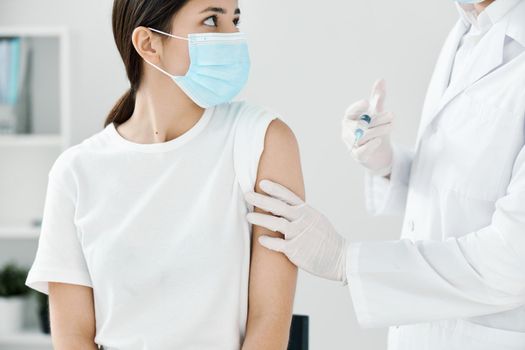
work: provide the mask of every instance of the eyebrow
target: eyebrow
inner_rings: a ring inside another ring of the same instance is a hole
[[[226,14],[227,12],[227,10],[223,8],[217,7],[209,7],[204,10],[200,12],[202,13],[207,12],[213,12],[221,14]],[[240,14],[241,14],[241,11],[238,7],[234,12],[235,15]]]

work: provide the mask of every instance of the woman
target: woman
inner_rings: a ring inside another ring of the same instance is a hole
[[[131,87],[110,113],[102,131],[63,152],[50,170],[39,248],[26,285],[49,295],[54,349],[97,349],[97,344],[106,349],[285,349],[287,345],[297,270],[284,255],[267,251],[254,243],[259,235],[272,233],[257,226],[251,231],[245,216],[249,210],[242,194],[252,190],[261,191],[255,182],[262,177],[275,179],[304,194],[297,142],[289,128],[270,111],[242,102],[230,102],[246,82],[249,65],[246,42],[238,27],[240,11],[236,0],[115,0],[113,10],[113,30],[116,43],[125,65]]]

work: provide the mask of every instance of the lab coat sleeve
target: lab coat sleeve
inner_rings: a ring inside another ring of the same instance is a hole
[[[367,211],[373,216],[384,215],[401,215],[404,211],[406,203],[410,173],[414,152],[400,145],[393,144],[393,162],[390,180],[385,177],[373,175],[368,171],[366,171],[365,178],[365,194]]]
[[[426,322],[445,319],[465,318],[501,312],[525,305],[525,146],[516,158],[510,183],[504,196],[497,201],[490,225],[481,229],[458,238],[450,238],[444,241],[415,241],[407,240],[376,242],[361,242],[350,244],[347,254],[347,270],[348,282],[358,320],[363,327],[377,327]]]

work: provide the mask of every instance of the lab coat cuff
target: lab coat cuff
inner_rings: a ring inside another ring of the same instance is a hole
[[[359,259],[362,243],[351,243],[348,247],[346,261],[346,272],[349,290],[352,297],[352,301],[355,313],[359,324],[363,326],[369,323],[370,315],[369,309],[359,272]]]
[[[392,186],[391,181],[386,178],[382,176],[374,175],[367,170],[365,170],[365,189],[366,207],[368,212],[374,216],[381,215],[385,210],[387,199],[390,194]]]
[[[365,194],[367,211],[373,216],[384,215],[393,215],[402,212],[406,198],[411,165],[413,156],[411,152],[396,144],[392,144],[393,152],[392,169],[390,175],[390,179],[385,178],[384,176],[376,175],[367,170],[365,174]]]

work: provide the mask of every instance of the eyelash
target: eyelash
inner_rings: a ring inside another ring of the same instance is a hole
[[[214,23],[214,26],[217,26],[218,21],[218,17],[214,15],[215,16],[211,16],[205,19],[204,23],[205,25],[209,26],[211,25],[205,24],[205,22],[206,22],[211,19],[213,19]],[[241,19],[237,18],[233,21],[236,26],[239,26],[240,22],[240,20]]]

